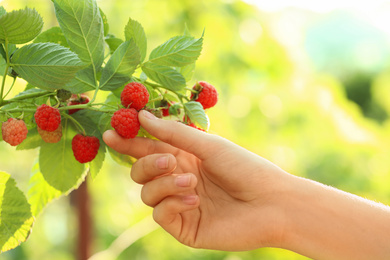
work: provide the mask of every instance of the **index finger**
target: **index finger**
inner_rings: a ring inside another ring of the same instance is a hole
[[[144,137],[136,137],[131,139],[127,139],[123,138],[113,130],[107,130],[103,135],[103,139],[105,143],[116,151],[120,153],[129,155],[137,159],[144,157],[147,155],[157,153],[167,153],[176,154],[178,149],[166,143],[156,140]]]

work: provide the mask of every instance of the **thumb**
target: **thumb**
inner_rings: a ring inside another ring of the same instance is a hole
[[[159,119],[152,114],[145,110],[141,110],[139,113],[139,120],[142,127],[150,134],[162,141],[185,151],[193,154],[201,159],[206,159],[211,152],[210,145],[215,141],[214,138],[216,138],[212,135],[188,126],[176,121]]]

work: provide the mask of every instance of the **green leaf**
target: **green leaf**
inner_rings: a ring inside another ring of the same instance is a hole
[[[4,75],[7,64],[5,59],[1,56],[0,57],[0,76],[3,77]]]
[[[52,144],[48,143],[43,143],[40,150],[39,159],[40,170],[47,183],[54,188],[62,192],[67,192],[77,187],[83,180],[85,175],[84,172],[84,165],[78,162],[74,157],[71,144],[71,140],[76,133],[69,126],[67,128],[68,120],[61,121],[64,125],[63,132],[63,136],[60,142]]]
[[[199,124],[202,128],[207,130],[209,126],[209,121],[202,106],[199,102],[191,101],[184,104],[184,107],[186,115],[190,118],[191,122]]]
[[[130,40],[125,42],[119,46],[108,61],[102,72],[102,76],[100,82],[100,89],[105,90],[114,90],[131,80],[131,76],[140,62],[140,56],[139,51],[134,41]]]
[[[182,67],[174,68],[185,78],[186,82],[189,82],[192,78],[194,74],[196,65],[195,62],[188,65],[186,65]]]
[[[29,181],[29,187],[27,195],[28,197],[28,202],[30,203],[33,216],[38,216],[44,207],[52,200],[61,196],[62,192],[54,188],[47,183],[40,171],[39,164],[37,161],[32,168],[32,175]]]
[[[8,174],[4,172],[0,172],[0,253],[10,250],[16,247],[26,240],[31,231],[32,226],[34,219],[32,215],[30,207],[25,196],[22,191],[17,188],[15,180]]]
[[[152,63],[168,66],[181,67],[192,63],[196,61],[200,55],[202,48],[203,38],[196,39],[192,37],[186,36],[177,36],[172,38],[163,44],[154,49],[151,53],[149,59]]]
[[[116,151],[109,147],[108,146],[108,150],[112,159],[117,163],[120,165],[124,166],[129,167],[134,164],[136,160],[134,158],[124,154],[122,154]]]
[[[109,24],[107,18],[107,17],[104,12],[103,12],[101,8],[99,8],[100,15],[102,19],[104,32],[104,36],[107,36],[109,32]]]
[[[114,51],[123,43],[123,40],[109,35],[111,37],[107,37],[105,40],[109,47],[110,51],[111,54],[115,52]]]
[[[151,62],[147,62],[143,64],[142,69],[145,74],[151,79],[156,82],[161,84],[168,89],[174,91],[178,91],[184,88],[186,84],[186,82],[183,76],[178,72],[172,68],[164,66],[159,65]]]
[[[100,141],[100,145],[98,153],[95,158],[95,159],[90,162],[90,174],[92,179],[95,179],[100,171],[103,165],[104,159],[105,159],[106,147],[105,143],[101,140]]]
[[[90,66],[86,68],[78,71],[73,79],[62,88],[68,90],[75,94],[79,94],[96,89],[95,85],[95,81],[92,66]]]
[[[5,13],[6,15],[6,11],[4,7],[2,6],[0,6],[0,16],[4,15]]]
[[[0,43],[5,43],[7,40],[9,43],[20,44],[26,43],[34,39],[41,31],[43,26],[43,22],[42,18],[35,9],[26,8],[24,9],[11,11],[0,16]]]
[[[16,51],[12,57],[11,64],[13,68],[19,75],[19,76],[27,81],[31,84],[37,87],[50,90],[62,88],[66,83],[73,79],[77,71],[81,69],[83,65],[77,55],[66,48],[60,45],[52,43],[31,43],[33,44],[26,45]]]
[[[23,150],[34,149],[42,145],[42,139],[37,130],[37,128],[35,128],[28,131],[27,138],[20,144],[16,147],[16,150]]]
[[[92,64],[93,70],[96,74],[104,60],[104,28],[102,19],[96,1],[92,0],[53,0],[57,19],[60,26],[72,50],[79,56],[81,60],[87,64]]]
[[[34,43],[38,43],[49,42],[56,43],[62,46],[69,48],[69,46],[65,37],[60,27],[56,26],[57,27],[53,27],[45,31],[38,35],[36,39],[35,38]]]
[[[135,20],[132,20],[130,17],[129,20],[126,26],[125,27],[125,39],[128,41],[132,39],[133,39],[137,46],[140,52],[141,56],[141,62],[143,62],[146,56],[147,46],[147,39],[143,28],[141,24]]]

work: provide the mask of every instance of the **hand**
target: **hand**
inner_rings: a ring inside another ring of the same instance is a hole
[[[208,134],[180,123],[156,118],[151,114],[142,110],[139,114],[140,122],[143,128],[159,140],[137,137],[133,139],[123,139],[113,131],[107,131],[103,136],[105,143],[118,152],[132,156],[139,160],[132,166],[131,176],[134,181],[143,185],[141,197],[145,204],[154,208],[153,215],[155,221],[180,242],[192,247],[224,250],[229,251],[248,250],[266,246],[277,246],[282,243],[285,218],[278,199],[283,193],[285,180],[288,174],[270,162],[216,135]]]

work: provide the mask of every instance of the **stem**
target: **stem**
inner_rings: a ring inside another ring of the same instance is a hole
[[[4,99],[3,96],[5,84],[6,79],[8,71],[10,65],[8,53],[8,40],[6,37],[5,41],[4,45],[3,43],[5,53],[6,55],[6,62],[7,64],[4,73],[2,83],[0,94],[0,103],[2,103]]]
[[[5,99],[12,89],[16,81],[16,77],[14,77],[14,79],[7,93],[4,95],[3,100]]]
[[[85,129],[83,127],[78,121],[71,116],[65,113],[62,114],[62,115],[67,118],[71,120],[81,131],[85,136],[86,134]]]

